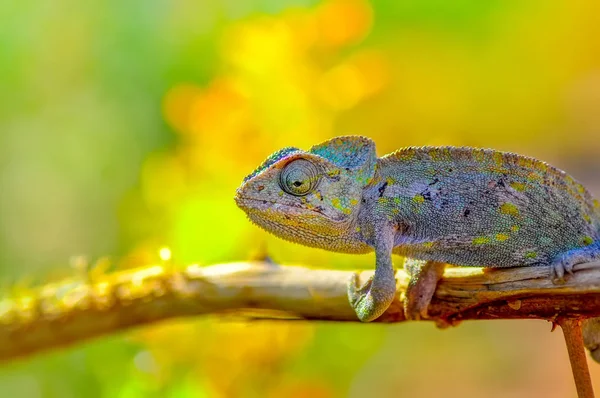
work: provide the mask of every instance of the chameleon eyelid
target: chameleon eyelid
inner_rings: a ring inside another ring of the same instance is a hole
[[[279,175],[279,184],[282,190],[287,193],[298,197],[305,196],[314,191],[318,185],[322,175],[321,169],[318,165],[307,159],[301,158],[296,158],[284,165]],[[296,171],[302,172],[302,177],[307,177],[304,179],[296,179],[288,180],[289,174]],[[307,189],[302,191],[293,188],[299,188],[305,185],[304,180],[308,183]],[[294,164],[297,166],[295,168],[291,168]]]

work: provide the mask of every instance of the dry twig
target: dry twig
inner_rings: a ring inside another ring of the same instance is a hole
[[[73,280],[41,287],[29,295],[0,301],[0,360],[7,360],[74,343],[87,339],[170,318],[208,314],[233,314],[262,319],[303,319],[329,321],[358,321],[348,303],[346,295],[346,285],[351,271],[312,269],[294,266],[277,266],[267,262],[241,262],[215,265],[208,267],[191,266],[182,271],[170,271],[159,265],[109,274],[88,282]],[[547,276],[548,270],[542,267],[529,267],[491,270],[478,268],[447,268],[429,309],[431,319],[443,325],[471,319],[544,319],[559,323],[563,320],[600,317],[600,262],[576,265],[576,271],[563,285],[554,285]],[[401,302],[398,298],[377,322],[404,322]],[[407,286],[408,277],[400,269],[397,273],[399,297]],[[366,279],[372,272],[364,271],[360,277]]]

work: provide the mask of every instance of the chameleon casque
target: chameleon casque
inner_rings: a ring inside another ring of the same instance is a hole
[[[255,224],[284,239],[310,246],[344,253],[376,253],[375,275],[365,284],[359,287],[357,274],[348,283],[348,298],[360,321],[371,321],[380,316],[394,299],[396,287],[391,254],[407,257],[405,266],[411,275],[405,310],[408,318],[424,317],[444,265],[493,267],[548,266],[552,280],[559,281],[578,264],[600,257],[600,205],[584,187],[564,172],[536,159],[493,150],[462,147],[407,147],[377,159],[373,140],[358,135],[333,138],[306,151],[289,147],[274,153],[250,175],[245,178],[235,197],[237,203]]]

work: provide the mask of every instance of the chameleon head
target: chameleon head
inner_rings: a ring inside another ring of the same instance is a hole
[[[245,178],[242,184],[237,190],[235,199],[238,206],[243,209],[254,223],[279,237],[306,245],[338,251],[347,251],[345,244],[353,230],[353,223],[361,203],[363,187],[368,184],[375,171],[376,158],[374,143],[366,138],[354,136],[336,138],[313,147],[308,151],[303,151],[296,148],[285,148],[273,154],[251,174]]]

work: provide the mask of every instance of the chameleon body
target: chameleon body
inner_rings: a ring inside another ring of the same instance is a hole
[[[539,160],[514,154],[485,149],[458,147],[407,147],[377,159],[374,141],[364,137],[347,136],[332,139],[305,151],[295,148],[285,148],[273,154],[256,170],[246,178],[236,193],[236,202],[254,223],[279,237],[309,246],[347,253],[376,252],[376,268],[374,276],[363,286],[358,286],[356,275],[349,283],[348,298],[361,321],[370,321],[382,314],[394,298],[396,286],[391,255],[398,254],[413,260],[409,264],[413,274],[412,288],[425,292],[425,302],[416,306],[428,305],[439,276],[419,284],[418,279],[439,264],[491,267],[548,266],[553,280],[561,280],[566,272],[571,273],[574,265],[600,257],[600,204],[592,198],[586,189],[567,174]],[[418,317],[427,313],[417,307],[407,317]],[[408,297],[424,296],[413,291]]]

